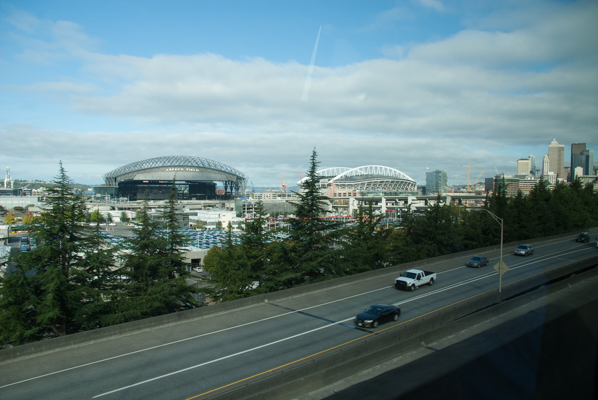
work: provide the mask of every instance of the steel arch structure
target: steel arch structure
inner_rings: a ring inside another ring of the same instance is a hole
[[[400,191],[413,192],[417,190],[417,183],[410,177],[404,173],[396,169],[379,165],[368,165],[354,168],[340,167],[336,167],[323,169],[316,172],[319,178],[319,187],[322,188],[333,186],[337,189],[355,191],[379,190],[386,191]],[[299,183],[303,183],[308,177],[304,177]]]
[[[330,184],[335,186],[339,189],[354,190],[361,190],[365,191],[370,190],[399,191],[417,191],[417,184],[412,178],[400,171],[393,168],[377,165],[368,165],[347,170],[336,176],[330,180]]]
[[[198,157],[186,156],[167,156],[143,160],[128,164],[111,171],[103,176],[106,186],[117,186],[120,181],[146,181],[150,180],[171,181],[176,178],[177,181],[198,182],[218,181],[223,183],[225,187],[225,192],[243,193],[245,189],[247,178],[243,173],[227,165],[216,161]]]
[[[343,173],[351,170],[351,168],[343,167],[331,167],[333,168],[328,168],[317,171],[316,173],[319,177],[323,178],[327,178],[331,179]]]

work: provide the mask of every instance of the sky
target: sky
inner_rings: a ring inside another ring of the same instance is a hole
[[[309,167],[311,152],[316,149],[319,168],[382,165],[399,170],[424,185],[426,173],[438,169],[447,172],[449,185],[466,184],[467,164],[471,164],[470,181],[500,173],[516,174],[516,160],[533,154],[540,161],[553,138],[565,146],[565,165],[569,164],[570,143],[584,142],[598,154],[598,1],[515,0],[277,1],[162,1],[0,0],[0,164],[10,168],[12,179],[55,179],[61,161],[70,178],[76,183],[101,184],[103,175],[121,166],[153,157],[180,155],[206,158],[229,165],[245,174],[252,186],[279,186],[281,171],[288,186],[294,186]]]

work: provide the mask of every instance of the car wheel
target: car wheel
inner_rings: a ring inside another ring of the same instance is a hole
[[[395,321],[398,321],[399,317],[398,313],[397,315],[396,313],[393,317],[394,322]]]
[[[434,279],[432,279],[434,278],[430,279],[429,284],[429,286],[432,286],[434,283]]]
[[[372,326],[373,328],[377,328],[379,324],[378,321],[373,321]]]
[[[410,291],[414,291],[415,289],[415,284],[414,284],[410,286]]]

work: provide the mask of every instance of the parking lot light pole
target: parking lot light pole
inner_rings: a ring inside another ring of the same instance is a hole
[[[483,209],[486,211],[490,214],[495,221],[501,225],[501,233],[500,252],[499,269],[498,273],[499,277],[499,288],[498,292],[501,293],[502,283],[502,270],[503,260],[502,262],[503,256],[503,224],[504,220],[493,213],[486,209]]]

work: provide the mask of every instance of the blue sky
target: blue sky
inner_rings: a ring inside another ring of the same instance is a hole
[[[541,159],[553,138],[566,145],[582,141],[596,151],[598,143],[598,1],[475,1],[471,0],[325,1],[278,2],[270,1],[0,1],[0,157],[15,179],[50,179],[57,174],[60,159],[74,182],[100,184],[104,173],[128,163],[165,155],[191,155],[220,161],[245,173],[255,186],[277,186],[281,170],[291,186],[306,169],[312,148],[317,148],[321,167],[383,165],[395,168],[424,184],[426,170],[446,170],[450,184],[465,184],[466,170],[461,164],[483,165],[470,174],[516,173],[516,160],[533,154]],[[302,98],[316,37],[321,30],[307,99]]]

